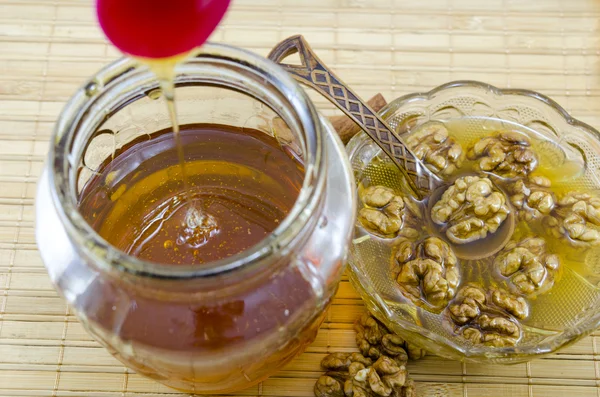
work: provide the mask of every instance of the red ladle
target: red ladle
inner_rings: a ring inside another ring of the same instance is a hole
[[[101,27],[105,34],[112,43],[123,52],[132,56],[153,59],[163,59],[183,54],[203,44],[209,37],[223,17],[231,0],[96,0],[97,15]]]

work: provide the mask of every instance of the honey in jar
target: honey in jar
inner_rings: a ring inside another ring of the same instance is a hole
[[[181,128],[181,141],[187,154],[184,166],[187,174],[187,186],[183,183],[175,139],[171,129],[167,129],[131,142],[116,152],[114,158],[85,185],[79,207],[82,214],[98,233],[111,244],[128,254],[149,261],[172,265],[195,265],[226,258],[244,251],[268,236],[281,222],[292,207],[302,186],[304,171],[302,163],[283,151],[275,138],[256,130],[234,128],[215,125],[188,125]]]
[[[48,163],[40,181],[36,205],[36,236],[40,252],[51,279],[89,333],[130,369],[172,387],[192,393],[225,393],[250,387],[279,371],[313,341],[331,303],[344,268],[344,262],[355,219],[355,196],[351,170],[342,146],[330,125],[317,113],[311,101],[286,73],[262,57],[227,46],[208,44],[176,68],[174,94],[181,131],[176,136],[156,76],[146,67],[132,60],[120,60],[91,78],[91,82],[76,92],[59,119]],[[181,142],[184,168],[180,166],[177,136]],[[186,172],[188,189],[183,179],[182,169]]]
[[[265,238],[280,224],[292,207],[302,186],[304,171],[302,163],[284,151],[274,138],[256,130],[235,128],[218,125],[182,125],[180,138],[187,154],[185,165],[190,191],[186,192],[181,176],[175,137],[170,128],[133,141],[119,150],[83,188],[79,210],[93,228],[113,246],[137,258],[172,266],[204,264],[242,253]],[[141,361],[140,351],[169,350],[174,361],[172,370],[196,382],[209,383],[239,377],[244,383],[253,383],[263,377],[243,368],[264,360],[280,365],[295,354],[313,337],[321,320],[320,315],[308,323],[296,342],[290,343],[273,356],[255,356],[252,361],[235,366],[230,363],[219,374],[214,374],[215,362],[208,363],[212,370],[189,364],[188,355],[218,354],[221,350],[235,348],[238,342],[256,339],[278,330],[288,316],[314,297],[311,286],[297,270],[283,271],[260,281],[260,288],[232,296],[215,305],[181,303],[176,300],[168,302],[143,293],[121,296],[112,286],[98,285],[90,290],[86,310],[95,314],[87,320],[106,330],[118,328],[121,338],[129,341],[138,353],[129,357],[122,355],[118,357],[143,373],[150,373],[152,366],[151,354]],[[126,319],[116,309],[119,298],[133,302]]]

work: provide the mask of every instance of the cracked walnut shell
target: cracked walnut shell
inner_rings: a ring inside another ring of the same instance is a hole
[[[526,318],[529,310],[527,303],[522,297],[517,297],[502,289],[493,289],[487,292],[479,286],[471,285],[465,285],[458,293],[455,299],[448,307],[448,316],[455,331],[474,344],[482,344],[499,347],[516,345],[521,336],[521,327],[517,320]]]
[[[551,288],[554,282],[554,276],[559,266],[559,260],[558,256],[547,252],[546,242],[543,238],[526,238],[519,242],[510,241],[494,260],[494,266],[501,275],[508,278],[509,282],[521,293],[525,295],[533,295]]]
[[[454,140],[454,138],[450,137],[448,131],[444,125],[440,123],[427,123],[414,132],[407,136],[405,140],[406,144],[419,159],[433,172],[442,176],[448,176],[453,174],[457,169],[461,167],[465,158],[465,154],[461,145]]]
[[[417,244],[408,240],[404,240],[399,244],[395,258],[399,268],[396,279],[403,293],[416,304],[421,305],[425,302],[434,308],[440,309],[446,306],[448,301],[454,297],[460,278],[458,267],[458,260],[450,246],[440,238],[434,237],[429,237]]]
[[[531,148],[530,140],[525,136],[519,133],[513,132],[501,132],[496,135],[479,140],[469,150],[467,156],[470,160],[477,160],[476,166],[477,170],[493,173],[499,176],[507,178],[513,178],[519,176],[526,176],[536,168],[538,164],[538,160],[536,155]]]
[[[450,241],[457,244],[465,244],[484,238],[490,233],[494,233],[507,218],[510,210],[507,204],[505,195],[495,187],[488,177],[466,176],[457,179],[442,195],[440,199],[436,202],[431,211],[431,218],[434,223],[447,227],[446,234]]]
[[[420,218],[418,207],[407,198],[395,193],[393,189],[383,186],[370,186],[362,192],[361,198],[365,206],[359,211],[358,218],[362,225],[369,230],[378,234],[385,236],[396,236],[410,216]]]

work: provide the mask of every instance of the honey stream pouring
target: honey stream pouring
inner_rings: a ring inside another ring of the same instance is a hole
[[[102,29],[110,41],[124,53],[132,56],[149,67],[156,76],[167,105],[177,149],[182,182],[184,187],[185,201],[188,208],[184,226],[192,231],[196,238],[205,239],[207,234],[218,228],[216,221],[207,211],[196,204],[192,198],[190,181],[186,169],[184,151],[175,102],[175,67],[188,56],[189,52],[205,43],[224,16],[230,2],[229,0],[214,0],[199,2],[195,0],[179,0],[174,2],[135,0],[122,1],[118,0],[96,0],[96,7],[98,20]]]

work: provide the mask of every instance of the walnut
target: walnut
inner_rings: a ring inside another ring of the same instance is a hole
[[[438,237],[430,237],[417,244],[407,240],[401,241],[397,248],[396,261],[399,266],[399,271],[396,279],[403,293],[416,304],[421,305],[425,302],[435,308],[441,308],[447,305],[448,301],[454,297],[460,278],[458,267],[458,261],[451,247]]]
[[[418,360],[426,356],[427,355],[427,351],[409,342],[405,342],[405,349],[408,356],[411,360]]]
[[[324,375],[319,378],[315,384],[314,389],[314,393],[316,397],[343,397],[345,396],[342,383],[336,379],[328,375]]]
[[[433,172],[441,176],[448,176],[453,174],[457,169],[461,167],[465,158],[465,154],[461,145],[456,142],[453,137],[449,137],[448,131],[444,125],[439,123],[429,123],[422,126],[416,131],[408,136],[405,141],[407,145],[418,158]]]
[[[356,343],[360,351],[364,356],[376,360],[382,355],[386,355],[392,357],[397,361],[401,363],[406,362],[407,357],[414,360],[420,359],[425,356],[426,352],[404,340],[404,339],[388,330],[384,325],[368,313],[364,313],[356,322],[354,328],[356,332]]]
[[[401,388],[405,384],[407,376],[406,367],[397,365],[396,362],[385,356],[382,356],[378,361],[374,363],[372,367],[369,371],[369,383],[372,389],[376,394],[384,396],[389,396],[394,389]]]
[[[367,358],[362,355],[358,353],[332,353],[327,356],[322,360],[321,365],[325,368],[331,370],[349,370],[349,367],[354,363],[359,363],[364,366],[368,366],[372,364],[371,359]]]
[[[519,133],[513,132],[501,132],[493,136],[478,140],[468,152],[467,157],[471,160],[477,160],[476,167],[479,170],[493,173],[501,177],[512,178],[519,176],[526,176],[536,168],[538,164],[538,160],[536,155],[530,147],[531,145],[530,140],[525,136]]]
[[[587,247],[600,245],[600,197],[596,195],[584,193],[572,192],[566,195],[558,201],[555,211],[544,219],[545,224],[553,235],[558,238],[564,238],[572,245],[576,247]]]
[[[321,397],[416,397],[414,382],[408,378],[406,367],[408,356],[405,348],[418,358],[425,356],[423,351],[409,344],[399,336],[392,333],[382,324],[369,314],[365,314],[356,321],[357,341],[360,350],[365,351],[365,355],[359,353],[332,353],[322,359],[321,366],[328,371],[318,379],[314,387],[314,396]],[[374,353],[378,356],[374,360],[366,355]]]
[[[333,353],[324,358],[321,364],[324,368],[337,370],[340,369],[346,369],[350,364],[350,359],[349,354],[341,353]]]
[[[457,302],[449,306],[448,310],[449,310],[453,318],[457,324],[462,325],[474,319],[480,315],[480,307],[485,305],[486,299],[485,291],[477,287],[467,285],[461,289],[457,295],[456,300]]]
[[[389,357],[381,356],[374,364],[363,368],[353,373],[347,372],[326,373],[325,375],[321,376],[315,385],[314,392],[317,397],[340,397],[344,396],[349,397],[356,397],[360,396],[371,397],[385,397],[392,396],[396,397],[407,396],[414,396],[414,382],[409,382],[408,375],[405,365],[400,365]]]
[[[433,222],[446,228],[446,235],[453,242],[457,244],[465,244],[484,238],[490,233],[494,233],[507,218],[510,211],[503,193],[498,190],[487,177],[467,176],[457,179],[443,194],[433,207],[431,211],[431,218]]]
[[[362,225],[367,229],[375,233],[388,237],[395,237],[403,226],[411,219],[420,218],[420,212],[417,206],[406,197],[395,193],[393,189],[383,186],[370,186],[363,191],[361,198],[365,206],[359,211],[358,218]]]
[[[510,241],[494,260],[494,266],[502,276],[507,277],[510,283],[521,293],[525,295],[532,295],[546,290],[552,286],[554,282],[554,276],[559,266],[559,260],[558,256],[547,252],[545,239],[540,238],[526,238],[519,242]]]
[[[349,371],[353,364],[360,364],[364,368],[372,365],[374,363],[370,358],[366,357],[359,353],[332,353],[327,356],[322,360],[321,365],[324,368],[328,370],[339,371]]]
[[[477,285],[467,285],[460,289],[454,301],[448,306],[446,319],[450,321],[454,331],[474,344],[484,344],[497,347],[516,345],[521,336],[521,328],[517,320],[526,318],[529,310],[527,303],[523,298],[514,296],[507,291],[495,288],[487,292]]]
[[[515,345],[519,338],[521,331],[519,325],[504,317],[500,316],[491,316],[487,314],[482,314],[476,321],[477,324],[482,335],[482,342],[488,345],[496,347],[501,347]]]
[[[531,177],[527,179],[519,179],[509,187],[510,197],[511,202],[517,210],[519,219],[529,222],[551,213],[555,206],[556,200],[554,193],[550,190],[551,182],[548,178],[539,176]]]
[[[408,359],[408,355],[405,349],[406,345],[405,340],[398,335],[391,333],[384,335],[381,341],[381,346],[384,354],[388,356],[393,357],[398,361],[402,361],[406,362]]]
[[[380,357],[381,353],[380,346],[383,336],[389,332],[386,328],[373,317],[366,313],[364,313],[355,324],[354,328],[356,332],[356,342],[360,351],[364,356],[376,359]]]
[[[524,298],[515,296],[509,292],[503,289],[495,288],[491,288],[491,303],[504,310],[519,319],[524,319],[528,316],[529,312],[529,308],[527,303]]]

